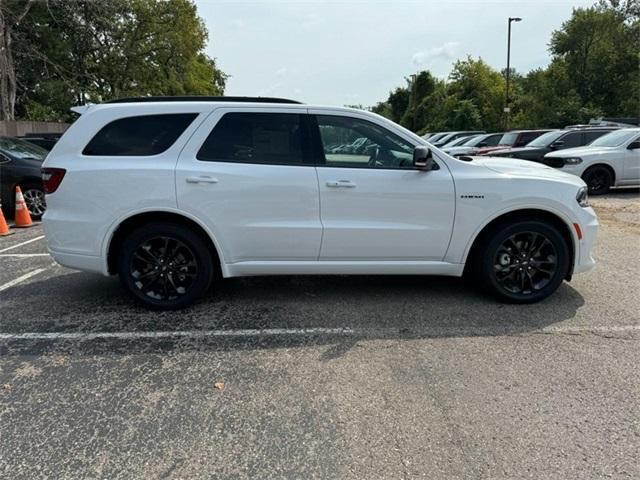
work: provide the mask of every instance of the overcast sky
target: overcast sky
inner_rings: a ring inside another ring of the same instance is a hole
[[[467,55],[480,56],[497,70],[506,66],[507,17],[522,16],[523,22],[513,24],[511,63],[520,72],[547,65],[549,61],[547,47],[551,32],[569,18],[574,7],[592,6],[596,0],[547,0],[363,1],[351,0],[315,1],[303,0],[295,1],[195,0],[210,34],[207,54],[216,58],[220,68],[230,76],[225,94],[233,95],[281,96],[311,103],[336,105],[357,104],[368,106],[385,99],[391,89],[404,84],[404,77],[425,68],[443,79],[447,76],[454,61]]]

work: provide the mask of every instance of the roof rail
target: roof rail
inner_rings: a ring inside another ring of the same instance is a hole
[[[301,102],[289,99],[268,97],[253,97],[231,96],[148,96],[144,97],[129,97],[106,101],[107,104],[120,103],[156,102],[236,102],[261,103],[301,104]]]

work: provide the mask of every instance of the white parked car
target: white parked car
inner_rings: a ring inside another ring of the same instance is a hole
[[[183,308],[201,296],[218,276],[336,274],[469,275],[501,300],[524,303],[541,300],[556,290],[563,280],[594,267],[591,251],[599,222],[589,205],[583,180],[542,165],[518,160],[483,158],[468,162],[455,159],[428,145],[421,137],[382,117],[362,110],[306,105],[279,99],[214,98],[136,99],[88,106],[47,156],[43,171],[48,207],[43,222],[49,251],[61,265],[106,275],[117,274],[132,296],[153,309]],[[330,146],[364,137],[373,144],[368,152],[332,153]]]
[[[614,131],[598,138],[586,146],[551,152],[545,155],[543,163],[581,177],[586,183],[591,194],[605,194],[611,187],[624,186],[635,186],[640,185],[640,128],[629,128]]]

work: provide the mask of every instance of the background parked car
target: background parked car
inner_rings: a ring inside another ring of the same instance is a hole
[[[597,128],[592,128],[561,130],[549,132],[542,135],[530,142],[524,147],[499,150],[494,151],[490,153],[490,156],[516,158],[538,162],[542,162],[543,157],[549,152],[587,145],[594,140],[616,129],[612,127],[603,128],[599,127]]]
[[[494,146],[498,143],[503,136],[503,133],[495,133],[491,134],[486,134],[474,136],[468,139],[464,142],[453,147],[445,146],[442,150],[452,156],[470,155],[475,154],[479,149]]]
[[[443,146],[456,139],[463,136],[468,136],[474,134],[480,134],[487,133],[484,131],[455,131],[450,133],[434,141],[433,139],[428,141],[434,146],[439,147]]]
[[[479,135],[470,135],[466,136],[462,136],[458,138],[451,141],[445,145],[442,146],[441,149],[447,148],[451,148],[456,146],[461,145],[470,140],[477,137]]]
[[[434,142],[447,135],[452,132],[437,132],[427,135],[423,136],[422,138],[430,142]]]
[[[26,136],[24,137],[16,137],[27,142],[38,146],[48,151],[50,151],[57,142],[57,138],[45,137]]]
[[[484,155],[497,150],[508,148],[522,147],[538,137],[552,130],[550,129],[539,129],[537,130],[515,130],[504,133],[502,137],[496,145],[479,148],[475,153],[475,155]]]
[[[0,190],[3,211],[6,217],[13,217],[15,206],[15,186],[20,186],[30,213],[34,220],[40,219],[46,208],[43,185],[41,175],[41,166],[48,152],[44,149],[38,146],[20,139],[7,137],[0,137]]]
[[[567,149],[546,154],[543,159],[543,163],[556,168],[561,168],[565,171],[579,176],[588,184],[590,194],[604,194],[613,186],[623,186],[640,185],[640,128],[630,128],[611,132],[598,138],[587,146]]]

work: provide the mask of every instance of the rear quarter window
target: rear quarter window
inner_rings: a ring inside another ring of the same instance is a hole
[[[198,113],[182,113],[178,114],[164,114],[126,117],[111,122],[104,126],[91,140],[82,151],[83,155],[92,156],[150,156],[162,153],[172,146],[178,138],[193,121],[197,117]]]

